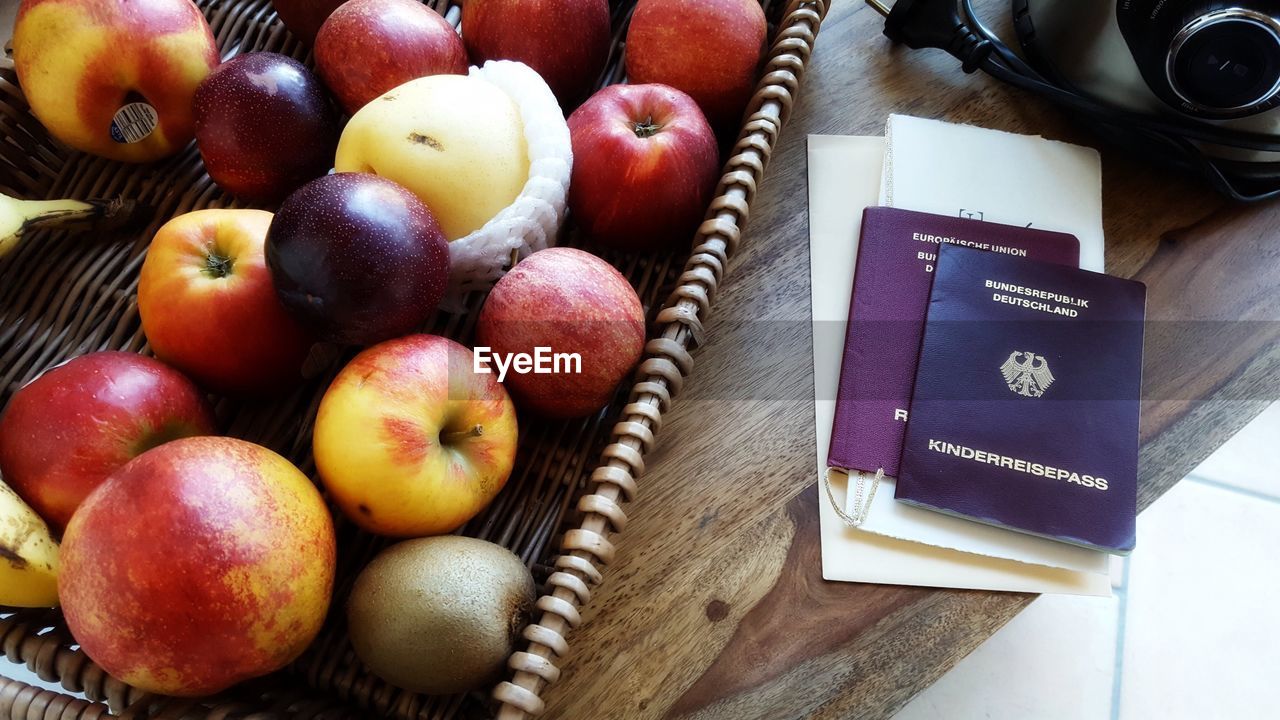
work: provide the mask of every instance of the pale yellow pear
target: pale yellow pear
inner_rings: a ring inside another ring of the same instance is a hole
[[[27,607],[51,607],[57,605],[58,546],[53,539],[46,523],[4,482],[0,480],[0,606]]]
[[[476,231],[517,198],[529,175],[529,157],[519,108],[509,95],[488,81],[470,76],[438,75],[416,79],[397,87],[362,107],[348,122],[337,149],[335,168],[337,172],[370,172],[399,183],[417,195],[434,214],[450,242]]]

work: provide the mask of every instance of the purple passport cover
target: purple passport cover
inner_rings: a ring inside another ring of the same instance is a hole
[[[896,492],[899,500],[995,525],[1110,552],[1127,553],[1134,546],[1142,348],[1146,290],[1141,283],[1090,272],[949,246],[942,248],[932,292]]]
[[[881,468],[891,477],[898,475],[908,405],[911,396],[930,289],[934,259],[941,241],[1021,253],[1030,258],[1076,267],[1079,263],[1079,241],[1074,235],[890,208],[868,208],[864,214],[827,466],[872,473]]]

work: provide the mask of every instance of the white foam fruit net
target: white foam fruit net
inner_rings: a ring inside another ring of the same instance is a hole
[[[572,165],[572,149],[569,131],[562,111],[553,93],[539,74],[523,63],[511,61],[489,61],[482,67],[471,67],[470,75],[487,81],[508,93],[517,104],[523,123],[530,162],[529,176],[517,199],[476,231],[450,243],[451,266],[450,287],[442,306],[450,310],[461,310],[464,296],[472,290],[486,289],[499,279],[512,264],[514,253],[517,260],[554,244],[564,219]]]

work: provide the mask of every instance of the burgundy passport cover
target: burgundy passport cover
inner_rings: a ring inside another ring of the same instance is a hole
[[[1079,264],[1079,240],[1067,234],[890,208],[868,208],[864,213],[828,461],[828,467],[873,472],[881,468],[891,477],[898,475],[908,405],[912,392],[935,259],[940,243],[953,243],[1075,267]]]
[[[939,254],[895,497],[902,501],[1020,531],[1111,552],[1128,553],[1134,546],[1145,286],[1140,283],[1086,271],[946,245]]]

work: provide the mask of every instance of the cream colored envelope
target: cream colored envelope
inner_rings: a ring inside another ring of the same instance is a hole
[[[890,537],[993,557],[1090,573],[1108,573],[1109,557],[1102,552],[996,527],[900,503],[894,499],[896,480],[886,476],[880,483],[861,530]],[[832,473],[833,481],[848,483],[842,474]],[[872,475],[864,474],[864,488],[868,488]],[[851,499],[846,499],[845,511],[852,514]]]
[[[1105,554],[1093,553],[1094,560],[1055,548],[1020,547],[1025,539],[1057,545],[1061,544],[924,511],[916,511],[958,524],[950,529],[928,517],[912,518],[901,530],[904,537],[918,533],[929,542],[913,542],[852,528],[842,522],[819,482],[823,574],[826,579],[943,587],[1097,595],[1111,594]],[[843,347],[843,333],[832,331],[834,325],[846,323],[862,212],[878,200],[885,143],[882,138],[809,136],[810,231],[817,439],[815,457],[818,476],[824,475]],[[867,518],[883,529],[894,525],[897,511],[890,487],[881,487]],[[958,546],[985,548],[1000,557],[949,549]],[[838,502],[845,503],[845,489],[837,478],[831,488]]]

